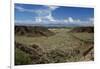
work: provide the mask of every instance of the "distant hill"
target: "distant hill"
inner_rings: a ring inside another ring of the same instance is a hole
[[[15,23],[15,26],[41,26],[50,28],[54,28],[57,27],[55,28],[68,27],[90,27],[88,26],[92,27],[95,26],[91,23],[79,23],[81,24],[77,23],[56,23],[52,24],[52,23],[47,24],[41,23],[33,23],[35,24],[31,23],[26,24],[24,23]]]
[[[48,28],[40,26],[15,26],[15,35],[19,35],[32,36],[51,36],[55,34],[49,30],[48,29]]]
[[[83,32],[94,33],[94,27],[75,27],[77,28],[73,28],[70,32]]]

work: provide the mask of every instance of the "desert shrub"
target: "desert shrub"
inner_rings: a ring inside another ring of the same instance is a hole
[[[51,50],[47,52],[43,51],[43,50],[39,45],[35,44],[28,46],[23,45],[25,44],[15,43],[16,47],[15,54],[15,64],[18,65],[34,64],[40,64],[51,63],[55,63],[68,62],[79,61],[80,59],[80,55],[79,57],[80,51],[77,49],[70,49],[72,50],[68,49],[66,50],[62,49],[58,49],[58,48]]]
[[[54,63],[65,62],[66,60],[66,55],[64,51],[57,49],[53,49],[55,50],[51,50],[47,55],[50,63]]]
[[[45,55],[47,54],[44,54],[38,59],[36,64],[43,64],[50,63],[50,62],[47,56]]]
[[[53,49],[55,50],[51,50],[47,55],[48,60],[49,58],[49,63],[54,63],[67,62],[76,61],[80,59],[80,54],[79,56],[80,52],[79,50],[65,50],[57,49]]]
[[[48,60],[45,53],[44,54],[43,49],[36,44],[35,44],[28,46],[25,45],[20,43],[15,42],[16,48],[15,55],[16,53],[15,57],[16,55],[15,60],[15,64],[18,65],[32,64],[41,64],[48,63]]]
[[[46,54],[40,46],[36,44],[32,44],[34,45],[31,45],[32,49],[36,51],[36,54],[33,54],[31,57],[33,65],[34,64],[42,64],[49,63],[49,59],[48,59]],[[36,55],[37,55],[37,56],[36,57]]]
[[[15,53],[15,65],[22,65],[31,64],[32,62],[32,61],[29,54],[27,54],[19,49],[16,48]]]
[[[34,44],[29,47],[33,48],[31,49],[35,51],[38,56],[39,56],[43,55],[44,51],[43,50],[39,45],[35,44]]]

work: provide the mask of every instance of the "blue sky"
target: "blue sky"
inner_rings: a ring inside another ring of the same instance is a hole
[[[87,24],[93,24],[94,18],[94,9],[92,8],[88,8],[76,7],[58,6],[46,5],[42,5],[26,4],[15,4],[15,23],[18,23],[23,24],[21,23],[30,24],[60,24],[71,23],[84,24],[82,23]]]

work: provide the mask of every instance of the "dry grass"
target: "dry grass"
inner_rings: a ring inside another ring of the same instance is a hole
[[[86,44],[83,42],[86,41],[88,41],[93,42],[94,38],[93,36],[95,35],[92,33],[85,33],[87,32],[81,33],[74,33],[70,32],[72,33],[68,32],[69,31],[72,29],[50,29],[50,31],[51,31],[57,34],[55,34],[55,35],[47,37],[43,36],[39,37],[34,37],[20,36],[16,35],[15,38],[15,40],[16,42],[24,44],[28,46],[35,44],[39,45],[42,49],[44,52],[49,53],[48,58],[49,59],[51,60],[48,62],[67,62],[80,61],[84,61],[88,59],[83,59],[82,52],[85,52],[83,51],[88,49],[90,45],[94,45],[92,44]],[[72,55],[69,56],[68,57],[68,52],[72,51],[70,52],[72,52]],[[63,57],[59,56],[61,57],[57,56],[57,54],[58,56],[60,51],[60,54],[65,54],[61,56]],[[75,53],[75,51],[79,51],[79,55],[78,53]],[[56,53],[55,59],[53,59],[53,57]],[[74,38],[73,36],[74,36],[78,38],[80,39],[78,39]],[[65,53],[67,52],[67,57]],[[74,52],[74,56],[71,56],[73,55]],[[91,57],[87,58],[90,60],[89,58]],[[65,58],[64,59],[64,60],[61,59]],[[83,41],[81,40],[85,40]],[[55,60],[56,59],[58,60]]]

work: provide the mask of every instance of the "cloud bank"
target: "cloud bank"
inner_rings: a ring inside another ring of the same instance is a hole
[[[35,16],[33,20],[25,20],[27,21],[16,20],[16,23],[27,23],[25,22],[30,23],[34,23],[41,24],[39,23],[50,24],[48,23],[53,24],[66,24],[70,23],[75,24],[93,24],[94,22],[94,18],[92,18],[92,17],[87,19],[87,21],[83,21],[79,19],[75,19],[72,17],[67,17],[66,19],[60,20],[54,18],[52,13],[54,13],[52,12],[59,8],[58,6],[43,6],[47,8],[45,9],[41,9],[33,10],[35,9],[31,10],[33,9],[27,9],[20,6],[17,6],[15,7],[18,11],[23,12],[29,12],[33,14],[37,14],[36,18]]]

